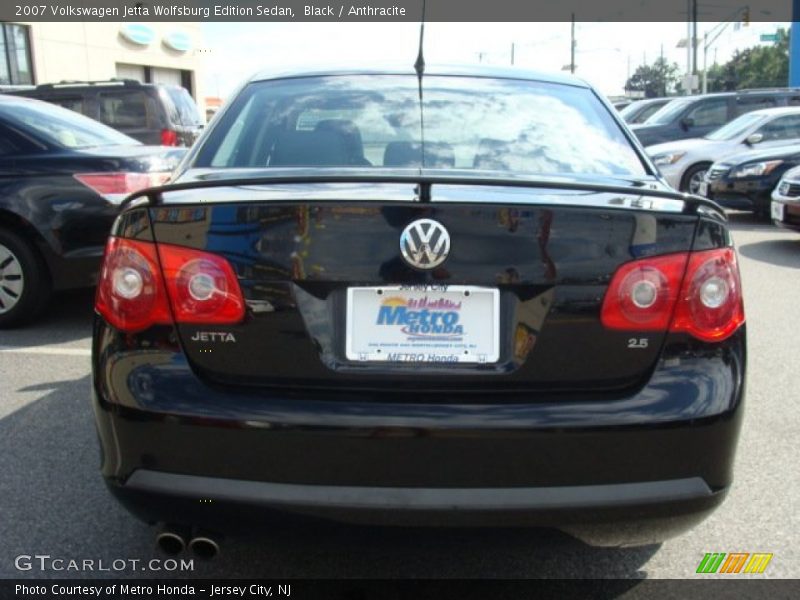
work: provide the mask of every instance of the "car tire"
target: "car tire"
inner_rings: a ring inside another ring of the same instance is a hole
[[[22,237],[4,228],[0,228],[0,329],[13,327],[25,324],[42,312],[50,296],[51,284],[49,274],[43,260],[31,244]]]
[[[680,187],[681,192],[697,193],[696,189],[692,190],[690,187],[700,183],[711,165],[708,163],[697,163],[699,164],[692,165],[684,174],[681,180]]]
[[[760,202],[755,199],[753,213],[757,220],[768,223],[771,223],[772,221],[770,209],[770,201],[764,202]]]

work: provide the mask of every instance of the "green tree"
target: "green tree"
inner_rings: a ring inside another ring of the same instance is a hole
[[[679,80],[678,72],[680,67],[675,63],[669,64],[663,57],[659,57],[652,65],[640,65],[627,81],[625,87],[626,91],[644,92],[646,98],[665,96],[674,90]]]
[[[736,52],[730,60],[722,65],[714,65],[708,69],[708,88],[709,92],[718,91],[729,91],[741,89],[772,87],[784,87],[788,85],[789,62],[789,32],[781,27],[778,31],[779,40],[772,45],[756,46]]]

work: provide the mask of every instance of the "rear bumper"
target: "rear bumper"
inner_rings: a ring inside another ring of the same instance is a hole
[[[780,227],[797,231],[800,231],[800,201],[796,198],[782,198],[773,193],[773,198],[772,202],[783,204],[783,221],[773,219],[773,223]]]
[[[192,372],[180,353],[157,350],[110,354],[95,347],[94,406],[103,453],[103,472],[112,494],[144,521],[194,524],[221,531],[232,530],[288,513],[362,523],[406,525],[552,526],[597,544],[643,543],[668,538],[699,522],[722,501],[732,482],[733,459],[741,421],[744,386],[744,328],[721,347],[675,344],[643,387],[621,398],[531,397],[528,401],[505,401],[503,396],[463,399],[421,394],[398,395],[338,392],[338,396],[224,389],[203,383]]]
[[[370,525],[460,527],[555,526],[587,542],[598,545],[613,545],[656,542],[678,534],[698,523],[723,501],[728,489],[712,491],[701,478],[605,485],[517,488],[399,488],[288,484],[215,478],[161,472],[142,469],[135,472],[123,486],[109,482],[110,489],[128,509],[148,521],[157,510],[161,521],[176,523],[201,523],[204,527],[219,531],[234,531],[259,525],[267,527],[281,521],[288,515]]]

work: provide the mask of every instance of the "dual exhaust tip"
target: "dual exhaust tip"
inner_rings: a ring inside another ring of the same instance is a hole
[[[198,532],[194,535],[190,535],[188,530],[182,528],[166,526],[156,535],[156,544],[161,551],[170,556],[176,556],[187,550],[196,558],[204,560],[211,560],[219,554],[220,549],[218,543],[212,535],[207,532]]]

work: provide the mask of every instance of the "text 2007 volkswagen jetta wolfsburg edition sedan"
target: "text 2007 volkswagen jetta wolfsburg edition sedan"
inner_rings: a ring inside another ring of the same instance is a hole
[[[94,405],[103,452],[102,471],[112,492],[137,516],[169,527],[162,547],[179,551],[192,530],[221,532],[284,512],[365,523],[554,526],[596,544],[631,544],[663,539],[696,524],[721,502],[732,483],[732,463],[741,419],[745,368],[745,328],[738,263],[723,213],[712,201],[671,192],[609,105],[581,80],[515,71],[428,69],[424,72],[316,72],[256,76],[243,87],[186,156],[173,184],[134,195],[112,229],[97,295],[94,335]]]

